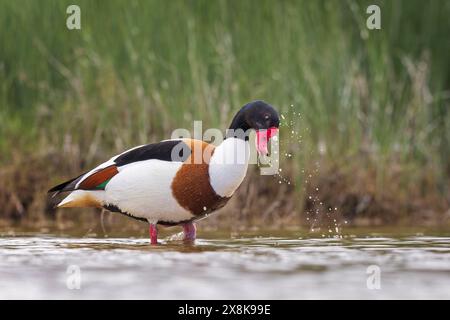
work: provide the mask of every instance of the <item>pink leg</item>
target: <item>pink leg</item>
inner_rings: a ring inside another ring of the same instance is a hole
[[[153,245],[154,245],[158,244],[157,239],[157,226],[156,224],[150,223],[149,232],[151,243]]]
[[[194,241],[196,238],[196,227],[195,223],[191,222],[184,224],[183,227],[184,236],[183,240],[188,241]]]

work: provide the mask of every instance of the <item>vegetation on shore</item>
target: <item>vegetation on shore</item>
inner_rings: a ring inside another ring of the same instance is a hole
[[[75,1],[81,8],[82,30],[66,29],[66,7],[74,1],[0,1],[0,219],[28,224],[62,222],[99,221],[99,214],[86,215],[87,210],[55,213],[45,191],[52,185],[79,173],[130,147],[167,138],[175,128],[192,128],[194,120],[203,120],[203,128],[226,128],[236,110],[250,100],[263,99],[278,107],[284,118],[281,130],[281,177],[260,176],[254,167],[233,201],[219,215],[201,222],[214,227],[238,222],[243,226],[271,225],[277,227],[299,224],[315,227],[349,224],[450,224],[450,40],[450,1],[376,1],[382,11],[382,30],[366,29],[366,7],[375,1],[273,1],[268,0],[166,1]]]

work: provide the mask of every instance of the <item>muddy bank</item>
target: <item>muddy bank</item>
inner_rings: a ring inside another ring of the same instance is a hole
[[[201,222],[203,227],[212,228],[246,229],[251,228],[287,228],[293,226],[300,226],[325,230],[338,228],[344,226],[379,226],[402,225],[433,226],[450,225],[450,213],[448,185],[439,184],[437,179],[432,174],[432,170],[423,170],[423,174],[413,175],[406,170],[391,165],[384,170],[381,184],[378,172],[368,161],[353,161],[361,165],[345,166],[321,164],[321,169],[304,169],[306,178],[299,179],[294,163],[287,163],[284,167],[284,180],[277,176],[259,176],[256,166],[249,169],[248,176],[228,205],[216,214]],[[54,206],[60,198],[50,198],[46,192],[53,184],[76,175],[84,169],[81,164],[50,154],[41,157],[19,158],[0,168],[0,218],[3,225],[10,224],[28,226],[56,227],[63,230],[74,225],[83,225],[90,229],[102,230],[107,226],[127,230],[142,230],[142,223],[122,216],[94,209],[77,209],[55,210]]]

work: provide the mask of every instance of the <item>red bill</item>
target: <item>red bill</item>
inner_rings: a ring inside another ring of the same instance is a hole
[[[271,138],[277,134],[278,130],[278,128],[274,127],[272,127],[268,129],[261,129],[256,131],[256,146],[257,152],[261,155],[268,155],[268,142]]]

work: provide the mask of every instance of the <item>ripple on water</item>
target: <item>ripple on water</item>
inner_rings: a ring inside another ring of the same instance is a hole
[[[450,237],[407,237],[402,239],[381,237],[372,238],[358,237],[339,239],[298,239],[277,237],[263,238],[218,239],[214,240],[200,239],[193,245],[167,241],[158,247],[148,246],[148,239],[107,238],[61,238],[49,237],[26,237],[0,238],[0,298],[88,298],[174,298],[178,299],[215,298],[272,298],[276,299],[319,298],[450,298]],[[367,268],[371,265],[378,265],[381,271],[381,290],[371,290],[367,288]],[[81,271],[81,290],[71,290],[67,288],[67,268],[71,265],[79,266]]]

